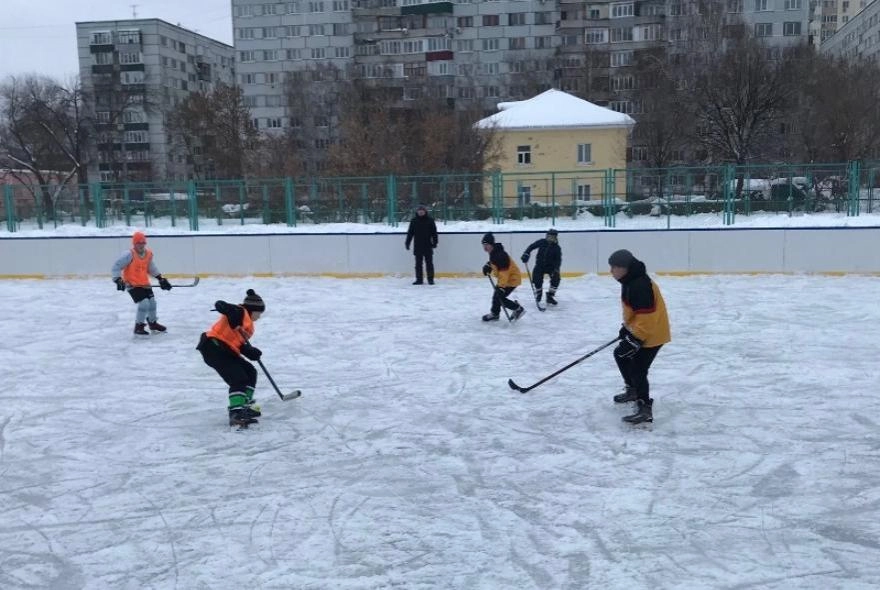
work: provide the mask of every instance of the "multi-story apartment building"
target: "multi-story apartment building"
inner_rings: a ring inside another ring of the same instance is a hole
[[[97,157],[91,176],[105,181],[144,179],[183,179],[188,177],[189,165],[181,155],[171,152],[167,119],[172,109],[193,92],[210,91],[217,82],[234,83],[234,48],[223,43],[158,19],[134,19],[130,20],[76,22],[80,76],[84,91],[93,98],[98,126]]]
[[[238,78],[260,129],[286,127],[294,117],[285,103],[285,81],[293,72],[329,62],[350,75],[384,80],[391,98],[404,102],[419,99],[427,87],[460,105],[478,102],[489,112],[497,101],[532,95],[552,85],[620,111],[638,113],[627,92],[636,90],[627,68],[632,64],[634,52],[684,39],[690,32],[684,18],[693,13],[695,2],[666,0],[597,1],[569,0],[434,1],[424,0],[299,0],[291,2],[267,2],[263,0],[233,0],[233,25],[238,61]],[[776,48],[808,41],[813,11],[808,0],[727,0],[722,4],[731,23],[740,22]]]
[[[838,28],[836,32],[825,40],[820,47],[820,52],[832,56],[851,60],[866,59],[880,59],[880,2],[872,2],[850,18]]]

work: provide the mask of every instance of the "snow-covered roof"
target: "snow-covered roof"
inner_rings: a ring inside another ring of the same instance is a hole
[[[550,89],[530,99],[511,102],[502,102],[497,105],[500,112],[478,121],[476,125],[480,128],[496,127],[503,129],[558,128],[588,128],[629,127],[635,124],[634,119],[627,115],[592,103],[556,89]]]

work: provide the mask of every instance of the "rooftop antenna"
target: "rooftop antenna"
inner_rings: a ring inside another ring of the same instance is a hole
[[[137,10],[138,4],[129,4],[132,9],[132,15],[133,19],[137,19],[138,18],[137,14]]]

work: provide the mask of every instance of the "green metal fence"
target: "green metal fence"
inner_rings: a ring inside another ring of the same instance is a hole
[[[880,163],[851,162],[822,164],[771,164],[676,167],[657,169],[583,169],[570,171],[358,177],[290,178],[144,183],[33,186],[3,185],[0,211],[7,233],[27,229],[50,229],[68,225],[93,226],[178,227],[194,231],[231,225],[286,225],[344,223],[398,225],[407,221],[418,204],[425,204],[439,222],[487,220],[500,224],[508,220],[541,219],[552,225],[563,219],[580,219],[584,225],[602,227],[652,226],[673,227],[687,217],[707,216],[729,226],[739,218],[758,214],[799,215],[834,212],[851,216],[878,211],[876,192],[880,183]]]

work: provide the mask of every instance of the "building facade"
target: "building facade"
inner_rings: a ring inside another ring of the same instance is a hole
[[[158,19],[130,19],[132,20],[76,22],[80,77],[85,93],[93,97],[98,133],[96,140],[97,157],[90,175],[103,181],[160,179],[181,180],[189,177],[190,166],[183,156],[172,152],[167,121],[170,112],[193,92],[208,92],[218,83],[234,84],[234,48],[223,43]]]
[[[682,42],[693,32],[688,25],[698,3],[688,0],[644,0],[587,2],[571,0],[432,1],[426,0],[299,0],[292,2],[268,2],[256,0],[232,0],[238,79],[259,129],[281,129],[297,123],[285,93],[286,82],[298,72],[330,63],[343,75],[374,80],[388,90],[388,99],[404,104],[420,100],[426,91],[461,106],[478,104],[489,113],[498,101],[530,97],[550,87],[560,88],[621,112],[637,114],[636,82],[628,71],[636,51]],[[725,0],[722,4],[732,35],[744,25],[775,48],[810,42],[814,11],[808,0]]]
[[[827,55],[851,60],[880,58],[880,2],[872,2],[859,12],[840,25],[836,32],[825,40],[820,47],[820,52]]]

